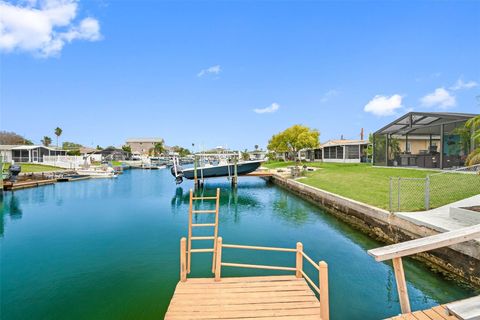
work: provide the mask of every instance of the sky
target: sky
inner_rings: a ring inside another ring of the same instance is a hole
[[[302,124],[319,130],[321,142],[338,138],[359,139],[362,127],[367,135],[409,111],[438,111],[480,113],[480,1],[211,1],[41,0],[0,1],[0,129],[18,133],[38,143],[46,135],[54,138],[53,129],[58,126],[64,129],[60,141],[70,141],[89,146],[122,145],[128,137],[163,137],[167,145],[201,148],[221,146],[238,149],[253,149],[254,144],[264,148],[271,136],[294,124]]]

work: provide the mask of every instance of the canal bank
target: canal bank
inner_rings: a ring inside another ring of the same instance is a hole
[[[299,181],[275,174],[271,179],[273,183],[294,193],[306,200],[315,204],[340,219],[376,239],[386,243],[397,243],[438,234],[437,230],[409,219],[405,219],[387,211],[304,184]],[[433,271],[441,273],[448,278],[452,278],[459,282],[475,288],[480,288],[480,246],[477,240],[463,243],[419,254],[415,257],[428,265]]]

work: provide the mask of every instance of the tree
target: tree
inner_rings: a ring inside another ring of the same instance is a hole
[[[47,147],[52,143],[52,139],[50,137],[46,136],[45,135],[41,141],[43,145]]]
[[[130,154],[132,153],[131,146],[129,145],[123,145],[122,148],[122,150]]]
[[[241,151],[241,156],[242,160],[247,161],[250,159],[250,154],[249,154],[247,149],[245,149],[242,153]]]
[[[62,143],[62,149],[67,150],[77,150],[83,147],[83,145],[77,143],[65,141],[65,142]]]
[[[471,136],[471,141],[473,149],[469,154],[466,159],[466,165],[468,166],[480,164],[480,115],[470,119],[465,123],[465,127],[468,131],[472,133]]]
[[[301,125],[295,125],[275,135],[273,135],[268,144],[267,149],[271,151],[278,152],[289,152],[293,154],[295,161],[297,161],[298,153],[301,149],[318,147],[319,143],[319,138],[320,134],[318,130],[314,129],[310,129],[309,127]]]
[[[99,145],[97,145],[96,148],[98,150],[103,150],[103,148]]]
[[[1,130],[3,131],[0,131],[0,145],[33,145],[32,141],[26,139],[22,136],[14,132],[10,132]]]
[[[259,146],[260,145],[256,145],[254,146],[255,150],[258,150]]]
[[[189,149],[178,146],[173,146],[172,149],[174,152],[179,153],[177,154],[181,157],[184,157],[192,153],[190,151]]]
[[[156,156],[158,156],[164,153],[166,150],[164,146],[164,142],[162,141],[160,142],[156,142],[153,149],[153,154]]]
[[[56,136],[56,143],[57,149],[59,145],[58,144],[58,140],[61,135],[63,131],[60,127],[56,127],[58,128],[55,128],[54,133]]]

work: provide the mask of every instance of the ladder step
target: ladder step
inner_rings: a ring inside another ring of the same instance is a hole
[[[215,200],[218,198],[216,197],[192,197],[192,200]]]
[[[192,213],[216,213],[216,210],[192,210]]]
[[[204,223],[202,224],[193,224],[190,226],[195,227],[214,227],[215,225],[215,223]]]
[[[216,238],[213,236],[193,236],[192,235],[191,240],[213,240]]]
[[[191,253],[202,252],[212,252],[215,250],[212,248],[210,249],[191,249],[190,251]]]

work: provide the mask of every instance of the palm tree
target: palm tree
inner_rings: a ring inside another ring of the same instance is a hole
[[[43,145],[47,147],[51,144],[52,140],[50,137],[46,136],[45,135],[41,141]]]
[[[254,146],[255,150],[258,150],[259,146],[260,145],[256,145]]]
[[[164,141],[155,143],[153,150],[156,156],[158,156],[165,152],[166,150],[164,146]]]
[[[471,130],[473,133],[471,137],[472,147],[473,150],[469,154],[466,159],[466,165],[470,166],[480,164],[480,146],[478,146],[478,143],[480,143],[480,115],[470,119],[465,123],[465,127],[467,130]],[[475,148],[476,144],[478,147]]]
[[[63,131],[60,127],[56,127],[54,131],[54,132],[56,136],[56,141],[57,143],[56,144],[58,149],[58,143],[59,135],[60,137]]]

